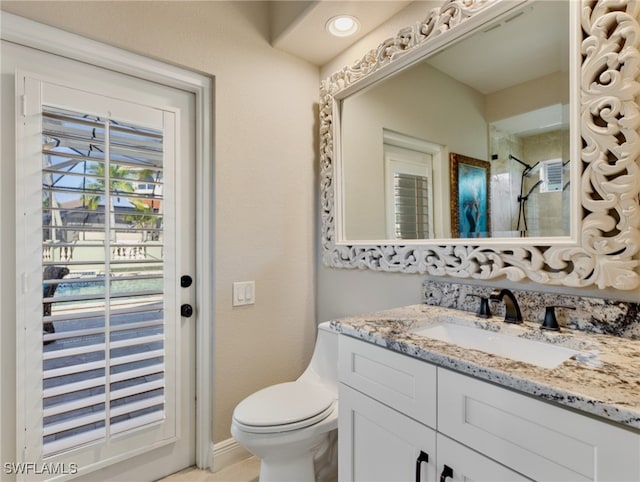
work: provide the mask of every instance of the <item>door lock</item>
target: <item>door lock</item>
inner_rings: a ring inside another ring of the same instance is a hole
[[[190,287],[193,281],[192,277],[188,275],[182,275],[180,279],[180,283],[181,287],[185,288]]]
[[[182,304],[180,310],[181,316],[184,317],[188,318],[192,316],[193,314],[193,307],[189,304]]]

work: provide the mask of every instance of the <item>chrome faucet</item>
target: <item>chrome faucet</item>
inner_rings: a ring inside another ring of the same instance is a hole
[[[509,289],[493,290],[489,298],[492,300],[498,300],[503,302],[505,306],[505,317],[504,321],[510,323],[522,323],[523,320],[520,309],[514,294]]]

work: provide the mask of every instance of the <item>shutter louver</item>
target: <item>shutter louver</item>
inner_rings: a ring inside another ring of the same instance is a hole
[[[43,453],[45,457],[109,437],[127,430],[164,419],[165,364],[163,282],[163,137],[161,131],[127,125],[65,110],[45,107],[42,120],[43,146],[42,186],[43,198],[42,234],[43,278]]]
[[[428,204],[429,190],[429,185],[427,177],[395,172],[394,175],[394,206],[396,239],[414,239],[429,238],[429,208]]]
[[[556,160],[546,161],[541,162],[540,178],[542,182],[540,189],[542,193],[558,191],[562,190],[563,186],[563,163],[561,159]]]

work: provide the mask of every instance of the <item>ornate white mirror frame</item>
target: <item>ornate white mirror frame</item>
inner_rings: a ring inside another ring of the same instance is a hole
[[[632,0],[581,0],[579,18],[572,21],[582,34],[578,37],[581,59],[579,100],[580,108],[580,150],[582,165],[575,212],[577,233],[572,242],[530,246],[529,241],[506,244],[497,239],[468,245],[469,239],[415,243],[367,244],[337,240],[337,206],[340,196],[335,151],[339,149],[339,99],[360,87],[383,77],[390,72],[419,58],[424,50],[432,50],[466,31],[505,6],[506,2],[491,0],[447,0],[442,7],[432,10],[424,21],[403,29],[353,64],[335,73],[321,83],[320,130],[322,244],[324,265],[337,268],[366,268],[380,271],[413,273],[483,280],[507,278],[512,281],[532,281],[540,284],[579,287],[592,286],[630,290],[640,286],[639,254],[640,246],[640,110],[637,99],[640,95],[640,26],[638,22],[640,3]]]

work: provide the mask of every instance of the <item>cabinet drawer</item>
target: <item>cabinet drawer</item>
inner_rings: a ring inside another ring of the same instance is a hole
[[[436,419],[436,366],[344,335],[339,336],[339,378],[341,382],[354,388],[428,426],[435,427]]]
[[[438,431],[466,445],[473,447],[494,459],[535,480],[580,481],[640,481],[640,434],[574,412],[473,378],[440,368],[438,372]]]

